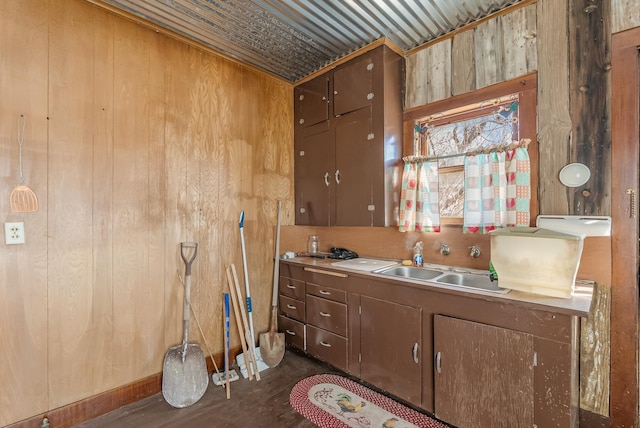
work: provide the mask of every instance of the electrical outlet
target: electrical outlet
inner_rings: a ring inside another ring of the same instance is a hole
[[[5,240],[7,245],[20,244],[25,244],[24,222],[6,222],[5,225]]]

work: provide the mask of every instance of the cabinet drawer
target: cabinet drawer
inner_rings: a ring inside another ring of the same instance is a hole
[[[288,277],[280,276],[279,283],[279,294],[287,296],[299,300],[304,300],[305,296],[305,281],[293,279]]]
[[[281,314],[283,314],[289,317],[301,322],[305,322],[305,302],[293,299],[286,296],[280,295],[279,298],[279,306]]]
[[[307,323],[342,336],[347,336],[347,308],[346,304],[335,302],[307,294]]]
[[[279,331],[284,333],[285,337],[286,343],[305,351],[305,326],[303,323],[299,322],[287,317],[283,316],[279,316],[278,320],[279,326]]]
[[[307,352],[312,355],[322,360],[327,362],[340,369],[346,371],[347,367],[347,339],[327,331],[308,325],[307,328]]]
[[[306,284],[306,292],[308,295],[312,295],[337,302],[346,303],[346,291],[319,285],[310,283]]]

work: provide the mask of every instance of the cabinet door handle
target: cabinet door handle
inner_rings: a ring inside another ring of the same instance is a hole
[[[329,174],[327,171],[324,176],[325,185],[328,187],[330,185],[329,180]]]
[[[296,306],[289,304],[287,304],[287,308],[290,309],[295,310],[297,309]]]
[[[437,373],[441,373],[441,352],[437,352],[436,357],[436,369]]]
[[[290,335],[295,336],[296,334],[295,332],[287,329],[286,332],[286,333]]]
[[[331,314],[330,313],[322,312],[323,311],[319,312],[320,315],[324,317],[331,317]]]
[[[291,284],[287,284],[287,288],[291,289],[295,289],[296,287],[296,286]]]
[[[321,290],[319,290],[319,293],[323,295],[330,295],[331,293],[332,292]]]
[[[337,184],[340,184],[340,173],[339,168],[337,171],[336,169],[334,176],[335,174],[335,180]]]
[[[415,343],[413,347],[413,359],[416,364],[419,363],[418,354],[418,343]]]
[[[332,347],[332,345],[323,341],[321,341],[320,344],[321,345],[325,347],[329,347],[328,348]]]

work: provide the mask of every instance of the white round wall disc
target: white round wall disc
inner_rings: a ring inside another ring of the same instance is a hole
[[[586,165],[579,163],[572,163],[563,167],[560,172],[559,176],[561,183],[568,187],[578,187],[583,185],[589,180],[590,176],[590,169]]]

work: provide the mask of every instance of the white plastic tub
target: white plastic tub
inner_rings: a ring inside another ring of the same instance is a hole
[[[572,296],[583,247],[584,235],[577,233],[567,233],[534,227],[520,227],[499,229],[491,232],[491,260],[498,275],[498,283],[500,287],[555,297],[568,298]]]

